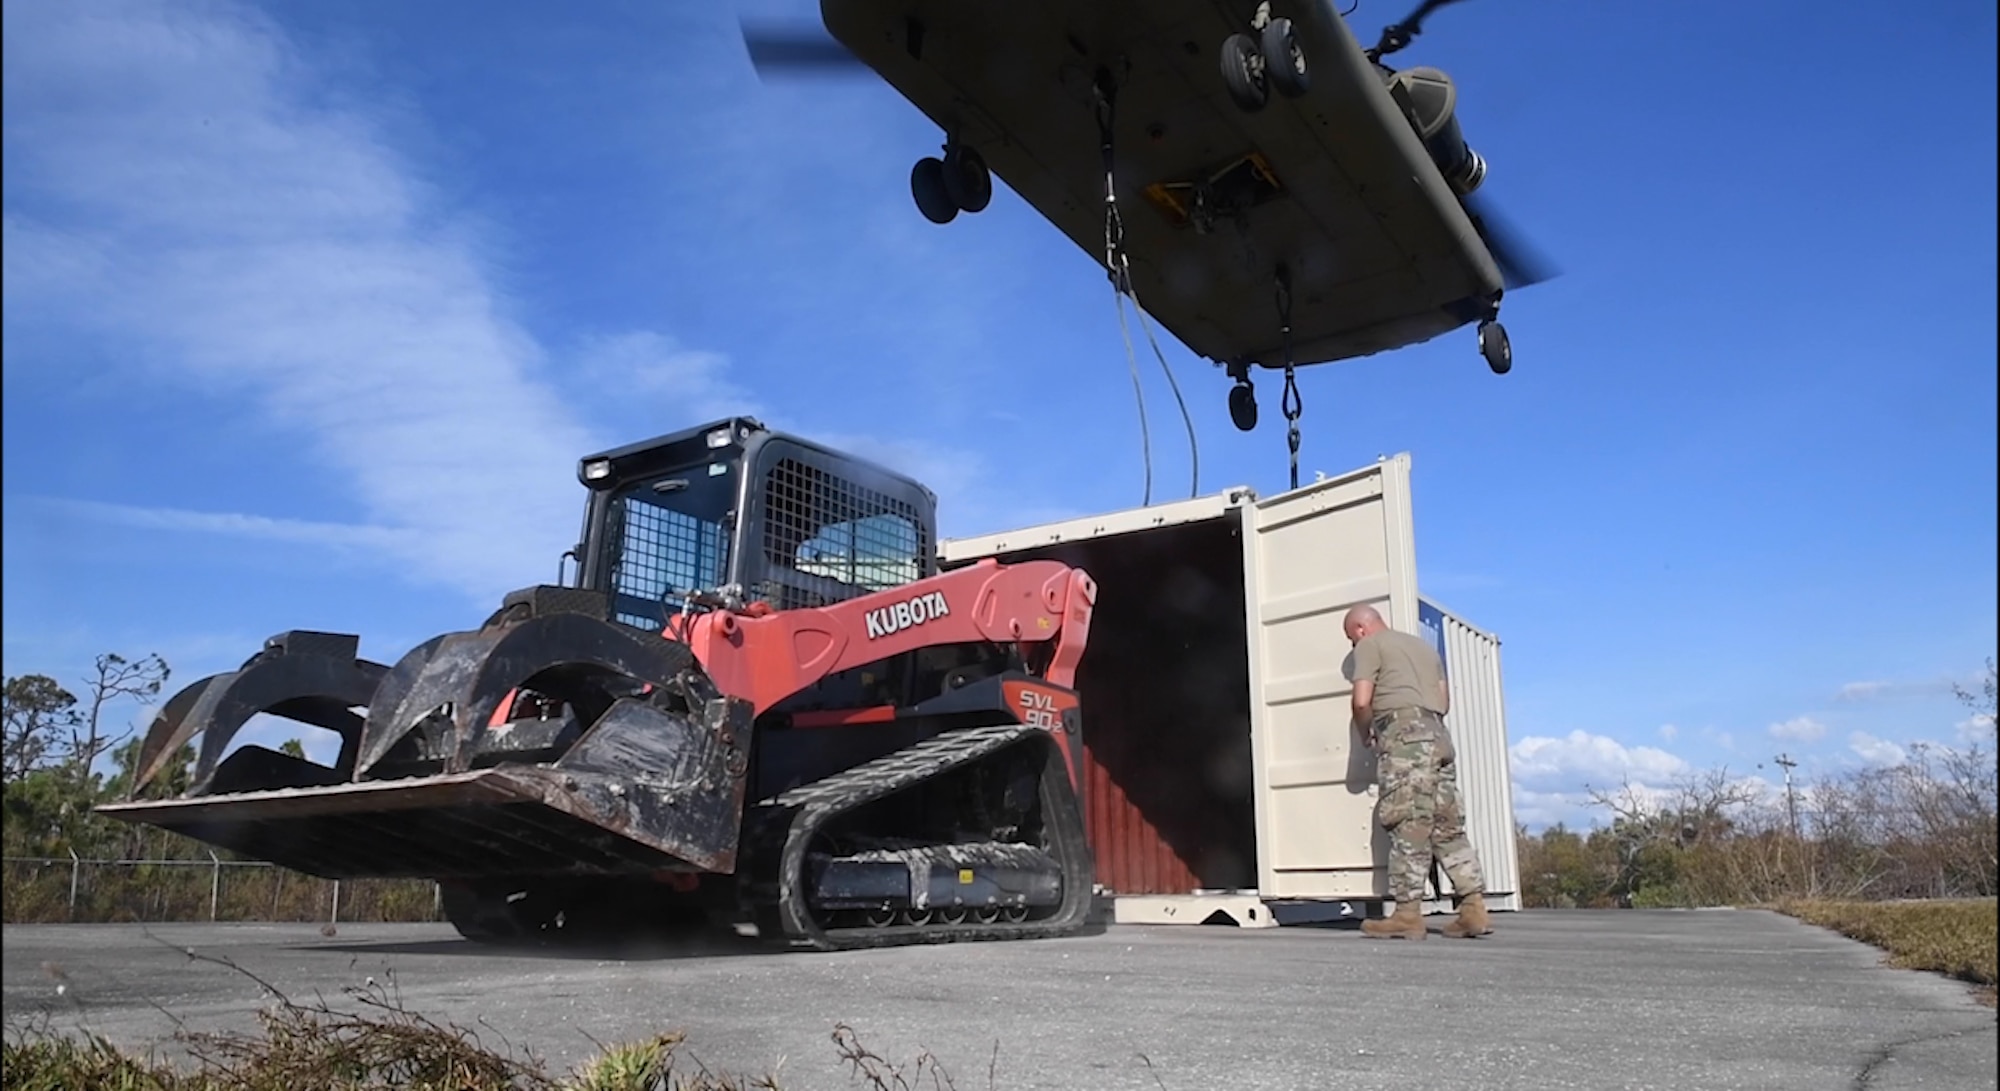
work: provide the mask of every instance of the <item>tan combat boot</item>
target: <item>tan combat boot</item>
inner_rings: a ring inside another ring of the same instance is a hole
[[[1367,938],[1381,938],[1423,940],[1427,933],[1422,920],[1420,903],[1415,900],[1397,902],[1395,910],[1389,917],[1379,920],[1364,920],[1360,929]]]
[[[1443,934],[1453,938],[1470,938],[1490,934],[1492,930],[1487,910],[1481,893],[1472,893],[1464,897],[1460,904],[1458,916],[1442,928]]]

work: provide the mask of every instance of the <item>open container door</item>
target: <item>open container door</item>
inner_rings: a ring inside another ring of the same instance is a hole
[[[1259,893],[1266,899],[1383,899],[1386,895],[1386,836],[1372,823],[1376,791],[1374,760],[1352,730],[1347,665],[1352,649],[1342,630],[1342,615],[1354,605],[1371,604],[1399,631],[1417,632],[1418,609],[1408,455],[1399,454],[1364,469],[1333,477],[1254,503],[1243,539],[1251,624],[1246,628],[1251,681],[1251,734]]]

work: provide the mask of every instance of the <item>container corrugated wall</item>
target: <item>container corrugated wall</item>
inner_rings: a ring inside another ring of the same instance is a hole
[[[1086,727],[1085,752],[1085,787],[1086,835],[1094,853],[1097,883],[1117,894],[1177,894],[1193,892],[1200,885],[1187,862],[1174,849],[1142,807],[1133,801],[1113,770],[1118,756],[1107,751],[1128,748],[1136,739],[1108,739],[1101,733],[1093,738]]]
[[[1497,909],[1520,909],[1520,890],[1499,639],[1468,624],[1428,598],[1420,598],[1419,616],[1422,633],[1437,646],[1446,666],[1452,711],[1447,718],[1458,759],[1460,786],[1467,813],[1468,834],[1481,859],[1491,906]]]
[[[976,539],[946,540],[939,549],[947,568],[987,556],[1009,563],[1050,558],[1091,572],[1097,585],[1096,611],[1075,684],[1082,696],[1083,802],[1098,884],[1117,895],[1179,895],[1207,889],[1242,889],[1255,887],[1256,833],[1248,721],[1242,523],[1249,490],[1232,490],[1195,500],[1102,515]]]

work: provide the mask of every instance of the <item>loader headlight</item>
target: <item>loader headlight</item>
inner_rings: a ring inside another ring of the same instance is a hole
[[[705,437],[707,447],[712,450],[730,446],[734,440],[734,427],[726,426],[709,431]]]
[[[586,462],[583,466],[583,476],[586,481],[601,481],[609,478],[612,470],[610,459],[596,459]]]

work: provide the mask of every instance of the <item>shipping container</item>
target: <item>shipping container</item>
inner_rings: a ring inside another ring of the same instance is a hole
[[[1088,570],[1098,586],[1098,600],[1076,684],[1083,698],[1084,803],[1099,882],[1119,921],[1231,921],[1246,926],[1381,911],[1386,896],[1386,835],[1376,826],[1373,758],[1350,727],[1342,616],[1352,605],[1373,604],[1395,629],[1430,633],[1446,657],[1452,695],[1451,725],[1472,837],[1488,872],[1489,901],[1499,910],[1519,907],[1497,639],[1419,597],[1407,454],[1266,498],[1240,487],[1188,500],[939,543],[946,569],[991,556],[1007,562],[1048,557]]]
[[[1491,906],[1511,910],[1520,908],[1520,889],[1502,679],[1499,637],[1475,627],[1427,596],[1419,596],[1419,627],[1438,648],[1446,670],[1451,712],[1446,718],[1452,734],[1462,792],[1480,797],[1477,805],[1468,802],[1467,825],[1471,840],[1480,853]],[[1442,893],[1450,893],[1450,884],[1439,875]]]

